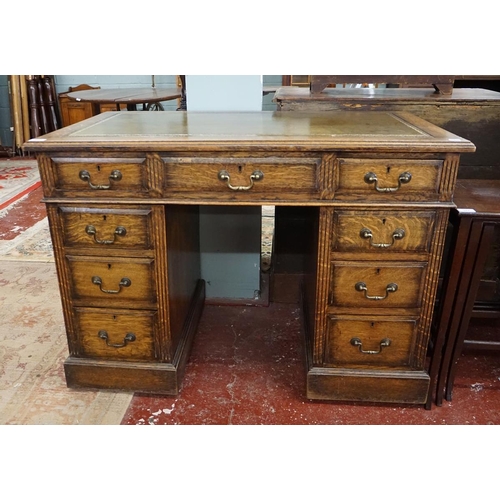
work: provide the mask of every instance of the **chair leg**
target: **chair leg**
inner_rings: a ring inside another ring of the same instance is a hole
[[[465,304],[478,249],[477,244],[480,238],[480,228],[476,225],[474,225],[472,219],[467,219],[469,226],[463,252],[464,256],[461,265],[457,286],[455,292],[455,297],[452,314],[447,329],[447,338],[437,385],[437,399],[442,403],[446,387],[447,378],[452,361],[454,348],[462,320],[462,316],[465,309]]]
[[[442,361],[443,352],[447,331],[447,326],[449,323],[455,298],[455,293],[464,255],[464,251],[470,224],[461,224],[462,220],[458,219],[455,223],[448,261],[446,266],[437,316],[436,332],[429,370],[430,379],[428,395],[425,407],[429,411],[432,406],[432,401],[436,388],[438,376]],[[436,394],[436,404],[441,407],[442,399],[438,399]],[[465,225],[467,230],[463,229]]]
[[[437,406],[442,406],[445,380],[444,380],[450,356],[449,343],[454,341],[457,324],[457,318],[452,314],[457,306],[461,309],[462,305],[460,299],[460,285],[464,277],[464,262],[470,234],[471,222],[470,217],[460,217],[454,222],[455,228],[451,247],[452,251],[445,275],[441,296],[442,300],[438,314],[438,323],[435,350],[431,359],[429,395],[427,405],[430,410],[431,398],[435,387],[435,402]]]
[[[453,350],[448,370],[445,395],[447,401],[451,401],[456,369],[463,347],[473,308],[483,271],[493,239],[494,233],[494,225],[485,223],[484,221],[474,221],[472,234],[476,234],[480,230],[480,235],[477,241],[476,252],[476,258],[474,264],[473,272],[470,280],[463,312],[456,340],[453,346]]]

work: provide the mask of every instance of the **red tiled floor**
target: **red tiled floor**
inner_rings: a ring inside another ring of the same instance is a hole
[[[305,371],[303,346],[298,307],[282,304],[271,304],[269,308],[206,306],[186,370],[183,386],[178,397],[135,395],[122,423],[142,425],[215,424],[493,424],[500,424],[500,359],[497,354],[481,355],[465,354],[461,360],[452,402],[445,401],[442,407],[434,407],[429,411],[420,406],[316,401],[306,400],[304,383]]]

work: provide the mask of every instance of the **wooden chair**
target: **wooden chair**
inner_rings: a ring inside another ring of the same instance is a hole
[[[451,401],[458,361],[464,348],[471,348],[490,351],[495,350],[500,351],[500,330],[496,340],[488,339],[483,340],[467,338],[467,332],[471,317],[500,318],[500,180],[486,180],[462,179],[457,182],[454,199],[457,208],[451,211],[450,220],[453,226],[453,236],[440,301],[433,354],[431,358],[430,373],[431,380],[426,408],[431,409],[434,388],[436,392],[435,405],[442,406],[443,397]],[[490,288],[489,300],[485,300],[478,293],[485,282],[485,270],[497,276],[486,280]]]

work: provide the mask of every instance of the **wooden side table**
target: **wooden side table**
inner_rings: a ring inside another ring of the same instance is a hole
[[[472,346],[476,349],[500,350],[500,333],[498,342],[465,339],[471,317],[500,317],[499,304],[492,304],[488,307],[478,307],[476,299],[487,259],[491,254],[495,233],[500,223],[500,180],[489,180],[462,179],[457,182],[454,198],[457,208],[450,212],[450,221],[454,227],[448,264],[443,284],[442,298],[438,314],[435,343],[430,369],[431,381],[426,409],[431,409],[433,389],[436,388],[436,405],[441,406],[444,397],[450,402],[458,361],[464,346]]]
[[[76,101],[92,103],[94,107],[94,115],[100,113],[102,104],[114,104],[119,112],[121,105],[126,105],[127,109],[133,111],[137,109],[137,104],[143,104],[144,110],[149,105],[159,103],[165,101],[182,98],[182,92],[180,88],[169,88],[165,89],[155,88],[118,88],[114,89],[97,89],[76,91],[67,93],[67,97]]]

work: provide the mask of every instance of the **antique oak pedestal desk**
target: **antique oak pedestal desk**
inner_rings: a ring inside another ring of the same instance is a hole
[[[425,404],[429,385],[426,354],[446,227],[461,153],[475,151],[472,143],[413,116],[398,113],[340,111],[328,113],[262,112],[249,113],[135,112],[102,114],[28,142],[24,148],[37,154],[52,237],[70,353],[64,365],[68,386],[146,391],[177,395],[204,300],[204,283],[199,278],[199,206],[206,205],[274,205],[307,208],[308,222],[295,236],[306,241],[302,297],[307,369],[307,398]]]

